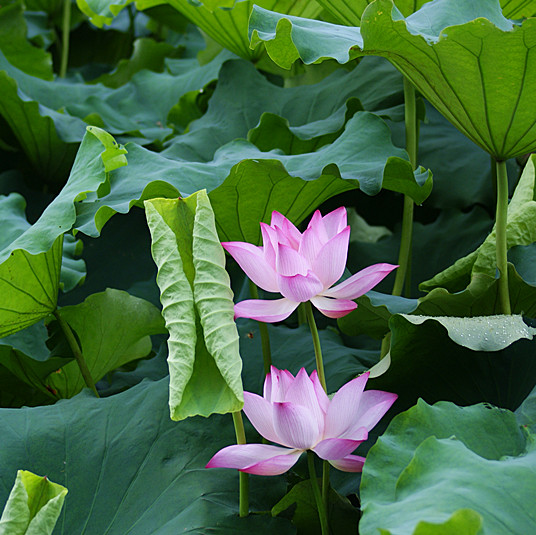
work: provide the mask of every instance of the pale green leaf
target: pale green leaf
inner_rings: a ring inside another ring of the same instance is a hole
[[[184,199],[155,199],[145,202],[147,218],[152,237],[152,254],[158,269],[157,282],[160,289],[163,313],[169,333],[170,403],[171,418],[179,420],[195,415],[208,416],[213,413],[224,413],[240,410],[243,403],[240,373],[242,365],[238,347],[238,336],[233,319],[233,302],[227,273],[224,268],[225,257],[216,232],[213,213],[205,192],[201,191]],[[212,307],[213,302],[217,303],[215,311]]]
[[[51,535],[54,529],[68,491],[64,486],[49,481],[46,477],[38,476],[26,470],[18,470],[16,480],[0,520],[0,535]]]

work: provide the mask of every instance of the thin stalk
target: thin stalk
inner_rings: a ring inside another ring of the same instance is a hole
[[[397,270],[392,295],[401,296],[409,269],[411,254],[412,230],[413,224],[414,202],[409,196],[405,195],[404,200],[402,224],[402,234],[398,261],[399,267]],[[415,89],[409,80],[404,77],[405,119],[406,149],[413,169],[417,168],[417,127],[416,104]]]
[[[322,487],[322,497],[325,509],[328,510],[329,488],[329,475],[330,465],[328,461],[324,460],[323,463]]]
[[[506,165],[505,161],[496,161],[497,177],[497,194],[496,217],[496,260],[499,273],[499,293],[500,303],[503,314],[511,315],[511,309],[509,291],[507,261],[507,232],[508,192],[508,181]]]
[[[404,200],[401,241],[400,245],[398,261],[399,268],[396,271],[395,281],[392,292],[392,295],[397,296],[401,296],[406,278],[411,254],[411,247],[413,222],[414,202],[409,196],[405,195]]]
[[[272,365],[270,341],[268,329],[266,323],[262,322],[258,322],[261,339],[261,344],[263,360],[264,375],[266,376],[269,372]],[[259,298],[257,286],[250,280],[249,283],[250,294],[253,299],[257,299]]]
[[[316,501],[321,527],[321,531],[322,535],[329,535],[329,531],[327,513],[321,494],[316,475],[314,464],[315,458],[314,460],[315,454],[310,450],[307,451],[308,464],[312,488],[314,496]]]
[[[239,517],[245,517],[249,515],[249,475],[244,472],[239,472]],[[246,444],[246,440],[244,427],[241,412],[237,411],[232,413],[233,421],[235,429],[237,444]]]
[[[410,288],[410,269],[411,261],[414,202],[409,196],[405,195],[404,198],[402,222],[402,230],[398,261],[399,268],[396,271],[392,294],[394,296],[401,296],[406,283],[406,288]],[[416,111],[416,101],[415,88],[407,78],[404,78],[405,122],[406,147],[412,167],[415,171],[417,165],[418,135],[418,123]],[[389,350],[390,340],[384,337],[381,347],[380,358],[384,358]]]
[[[307,317],[313,340],[316,362],[316,366],[318,377],[323,388],[327,394],[327,389],[322,355],[321,346],[317,327],[315,321],[311,303],[309,302],[304,303]]]
[[[92,377],[84,358],[79,345],[69,325],[63,318],[57,309],[53,313],[66,337],[68,343],[74,356],[86,385],[86,386],[92,390],[98,399],[99,395]]]
[[[62,78],[64,78],[66,74],[68,65],[69,49],[70,28],[71,20],[71,0],[63,0],[62,27],[62,40],[61,59],[59,75]]]
[[[306,312],[304,307],[304,303],[301,303],[298,307],[298,325],[300,326],[306,323],[307,319]]]

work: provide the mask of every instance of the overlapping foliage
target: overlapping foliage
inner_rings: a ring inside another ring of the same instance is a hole
[[[11,533],[13,517],[20,533],[208,533],[313,533],[320,528],[309,513],[312,498],[301,462],[288,475],[251,481],[251,516],[239,519],[237,477],[232,471],[203,469],[215,451],[234,442],[230,412],[241,408],[242,388],[259,393],[263,374],[258,324],[249,320],[232,321],[232,287],[235,302],[249,297],[248,283],[230,259],[225,264],[219,241],[261,242],[259,226],[275,209],[302,226],[317,207],[325,212],[342,204],[354,210],[347,271],[353,273],[375,262],[398,263],[403,195],[416,202],[411,267],[403,296],[392,296],[390,280],[357,300],[358,310],[337,321],[322,319],[320,334],[330,392],[380,361],[380,338],[390,336],[390,352],[382,362],[387,372],[370,380],[376,388],[398,393],[397,415],[368,455],[361,487],[362,533],[431,534],[529,533],[534,527],[534,426],[536,279],[535,156],[525,156],[535,149],[535,19],[511,22],[536,13],[535,1],[460,2],[456,0],[348,2],[344,0],[305,2],[230,0],[125,2],[81,0],[71,6],[68,74],[60,78],[62,5],[58,1],[2,3],[0,10],[0,361],[1,503],[5,503],[17,482],[0,523],[0,533]],[[495,195],[489,156],[508,160],[510,196],[507,225],[508,269],[512,316],[501,316],[496,259]],[[314,368],[313,346],[307,329],[295,317],[269,328],[275,366],[293,371]],[[340,519],[336,532],[356,532],[359,474],[333,474],[331,507]],[[418,88],[419,151],[415,170],[405,147],[403,74]],[[56,484],[38,507],[24,501],[44,480],[19,469],[45,475]],[[94,398],[77,363],[76,344],[80,347],[101,399]],[[385,426],[356,451],[364,456]],[[259,442],[251,426],[247,438]]]

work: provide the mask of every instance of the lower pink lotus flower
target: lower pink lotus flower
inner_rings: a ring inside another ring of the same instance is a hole
[[[244,391],[244,412],[262,437],[285,447],[265,444],[249,444],[229,446],[217,452],[205,467],[210,468],[220,467],[237,469],[244,472],[261,475],[279,475],[290,469],[304,451],[311,450],[340,470],[350,472],[361,472],[365,458],[351,454],[368,437],[368,433],[388,410],[397,398],[396,394],[373,390],[363,391],[369,376],[368,372],[347,383],[330,400],[321,385],[315,370],[309,377],[303,367],[295,377],[287,370],[277,370],[273,366],[265,381],[263,397]]]
[[[259,247],[243,242],[223,242],[222,246],[233,257],[248,276],[255,284],[266,291],[280,293],[284,298],[273,300],[245,300],[235,305],[235,318],[243,317],[271,323],[284,320],[303,302],[309,301],[323,314],[331,318],[340,318],[358,307],[353,300],[369,291],[398,266],[385,263],[369,266],[337,285],[333,286],[341,277],[345,269],[349,244],[350,228],[347,224],[346,208],[341,207],[324,216],[317,209],[303,234],[286,218],[278,212],[272,212],[271,225],[260,223],[264,246]]]

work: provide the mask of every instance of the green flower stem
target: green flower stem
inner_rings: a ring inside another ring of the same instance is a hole
[[[409,196],[405,195],[404,200],[401,243],[400,245],[398,262],[399,266],[396,273],[392,295],[398,296],[402,295],[404,284],[409,274],[409,267],[411,255],[412,230],[413,224],[414,202]],[[415,89],[409,80],[404,78],[405,120],[406,146],[412,168],[415,170],[417,166],[417,146],[418,142],[417,127],[416,102]]]
[[[79,345],[69,325],[63,318],[57,309],[53,313],[66,337],[68,343],[74,356],[86,385],[86,386],[92,390],[97,398],[100,397],[86,362],[84,358]]]
[[[322,487],[322,497],[325,509],[328,510],[329,486],[329,473],[330,465],[328,461],[324,460],[323,463]]]
[[[507,261],[507,223],[508,201],[508,181],[506,165],[505,161],[496,161],[497,177],[497,195],[496,218],[496,257],[497,267],[499,271],[499,293],[500,303],[503,314],[511,314],[511,309],[509,291]]]
[[[67,71],[69,51],[70,28],[71,20],[71,0],[63,0],[62,32],[62,38],[61,61],[59,75],[63,79],[65,76]]]
[[[304,303],[301,303],[298,307],[297,312],[298,310],[298,325],[300,326],[306,323],[307,319],[306,312],[304,307]]]
[[[404,203],[402,225],[402,231],[398,262],[399,267],[396,271],[395,281],[391,295],[398,296],[402,295],[402,291],[406,280],[406,277],[409,272],[408,268],[410,260],[411,253],[412,231],[413,223],[414,201],[408,196],[404,196]]]
[[[315,322],[311,303],[309,302],[304,303],[307,317],[313,340],[316,362],[316,367],[319,379],[322,386],[324,390],[327,394],[327,389],[322,356],[321,346],[317,327]]]
[[[239,472],[239,517],[247,517],[249,513],[249,475],[244,472]],[[233,421],[235,429],[237,444],[246,444],[246,440],[244,427],[241,412],[237,411],[232,413]]]
[[[392,294],[394,296],[401,296],[405,285],[409,290],[410,284],[410,273],[412,242],[413,219],[414,211],[414,202],[409,196],[405,195],[404,198],[402,222],[402,230],[398,261],[399,268],[396,271]],[[416,109],[416,99],[415,88],[409,80],[404,77],[405,122],[406,147],[412,167],[415,171],[417,165],[418,135],[418,123]],[[390,339],[384,337],[381,347],[380,358],[384,358],[388,353],[390,345]]]
[[[307,451],[308,464],[310,476],[311,484],[314,496],[316,501],[321,527],[321,531],[322,535],[329,535],[329,531],[327,513],[324,502],[322,498],[318,482],[314,465],[315,457],[314,453],[310,450]]]
[[[272,364],[271,354],[271,350],[269,334],[267,325],[263,322],[258,322],[261,339],[261,344],[263,359],[264,374],[266,375],[270,373],[270,369]],[[257,286],[250,280],[249,283],[250,294],[253,299],[257,299],[259,298]]]

